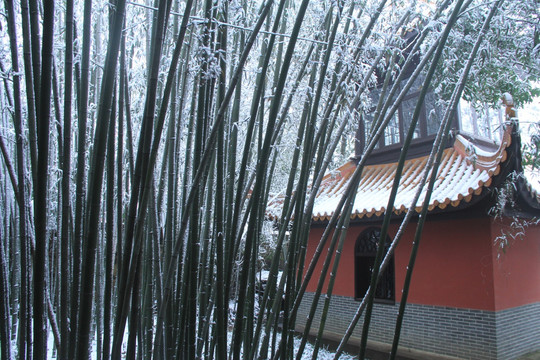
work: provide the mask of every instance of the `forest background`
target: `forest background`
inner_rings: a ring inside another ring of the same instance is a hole
[[[315,262],[304,257],[314,198],[324,173],[343,162],[354,150],[354,136],[366,110],[377,107],[372,123],[365,124],[367,137],[363,158],[369,156],[407,91],[399,86],[421,80],[421,89],[434,89],[443,116],[432,154],[436,154],[450,130],[447,124],[462,97],[474,111],[477,129],[486,137],[496,137],[502,123],[486,114],[499,105],[502,94],[509,92],[520,107],[540,94],[540,8],[538,0],[444,0],[438,1],[358,0],[290,1],[203,0],[107,1],[4,0],[2,8],[0,46],[0,151],[0,342],[2,359],[145,358],[302,358],[306,336],[295,339],[294,327],[296,312]],[[348,190],[327,227],[336,230],[330,242],[334,248],[346,231],[355,191]],[[524,150],[527,164],[538,166],[539,119],[522,124],[531,134]],[[267,203],[278,194],[284,199],[279,221],[270,222],[265,215]],[[379,103],[373,103],[368,93],[376,84],[384,84]],[[264,292],[258,291],[258,275],[263,267],[269,274]],[[402,70],[412,61],[417,62],[413,75],[405,80]],[[320,255],[339,262],[338,251]],[[358,306],[371,307],[370,292]],[[403,148],[406,153],[414,129],[413,125]],[[413,32],[416,40],[408,45],[405,38]],[[363,164],[361,160],[354,179],[359,180]],[[332,289],[319,289],[330,298]],[[328,245],[328,231],[320,242]],[[312,352],[316,359],[320,342]]]

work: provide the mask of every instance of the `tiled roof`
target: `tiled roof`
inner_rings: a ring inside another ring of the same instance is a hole
[[[488,152],[477,147],[463,137],[458,135],[453,147],[445,149],[429,204],[430,211],[436,208],[444,209],[450,206],[455,208],[463,202],[470,202],[474,195],[480,195],[483,189],[490,186],[493,177],[500,172],[500,164],[506,160],[507,154],[506,150],[511,141],[510,131],[506,131],[501,145],[495,152]],[[385,211],[394,179],[397,163],[383,164],[365,166],[357,192],[352,214],[352,218],[359,218],[383,215]],[[349,161],[335,171],[326,175],[321,184],[315,203],[313,214],[313,220],[328,220],[332,215],[356,167],[355,162]],[[410,206],[421,180],[428,156],[424,156],[406,161],[400,183],[400,187],[394,205],[394,213],[399,214],[406,211]],[[420,213],[425,193],[425,187],[417,204],[416,211]]]
[[[499,148],[489,152],[460,135],[457,136],[453,146],[444,150],[444,154],[439,168],[436,182],[430,199],[429,210],[440,209],[449,209],[471,201],[473,197],[481,194],[483,190],[491,185],[494,176],[500,173],[501,167],[508,157],[507,150],[512,140],[512,125],[505,132]],[[365,165],[357,193],[351,218],[362,218],[382,215],[385,210],[394,180],[397,163]],[[349,161],[342,166],[326,175],[323,180],[318,192],[313,211],[313,220],[318,221],[329,220],[342,196],[354,172],[357,164],[353,161]],[[419,186],[428,156],[406,160],[393,212],[400,214],[407,211]],[[274,218],[280,216],[281,201],[275,198],[269,206],[270,217]],[[528,188],[531,196],[540,202],[540,196],[537,189],[529,184]],[[425,187],[417,203],[416,211],[420,213],[425,193]],[[530,180],[526,178],[526,182],[530,184]]]

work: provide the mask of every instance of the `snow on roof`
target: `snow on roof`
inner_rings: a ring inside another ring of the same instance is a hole
[[[473,193],[479,194],[484,186],[489,186],[491,180],[490,171],[477,169],[454,149],[450,148],[445,150],[430,203],[430,210],[438,207],[443,209],[449,205],[456,206],[462,201],[470,201]],[[358,189],[353,209],[352,218],[370,217],[374,215],[380,216],[385,210],[394,180],[397,163],[365,166]],[[324,179],[314,206],[313,216],[314,220],[329,220],[356,166],[353,162],[349,162],[340,168],[342,176],[337,179]],[[394,212],[398,214],[409,208],[417,191],[427,160],[427,156],[406,161],[394,207]],[[419,200],[419,205],[424,200],[425,194],[425,189]],[[493,174],[498,170],[494,167],[491,172]],[[421,211],[419,206],[416,211]]]
[[[480,195],[484,188],[491,186],[492,178],[500,172],[500,164],[507,159],[507,149],[511,142],[511,125],[504,134],[501,145],[492,152],[484,150],[462,136],[457,136],[453,147],[444,150],[443,158],[439,167],[436,182],[430,199],[429,210],[444,209],[449,206],[456,207],[464,202],[470,202],[474,195]],[[361,218],[382,215],[385,210],[394,180],[397,163],[365,165],[357,192],[352,214],[352,218]],[[324,177],[318,192],[313,211],[313,220],[324,221],[330,219],[348,184],[356,167],[355,161],[349,161],[337,169],[329,173]],[[406,160],[393,210],[397,215],[407,211],[419,186],[428,156]],[[268,212],[272,219],[280,216],[281,201],[274,201],[269,205]],[[420,212],[425,195],[425,187],[417,204],[416,211]],[[540,177],[537,177],[536,187],[539,183]]]

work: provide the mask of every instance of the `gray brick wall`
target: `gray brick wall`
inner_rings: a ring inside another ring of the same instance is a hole
[[[504,359],[510,359],[520,355],[540,349],[540,303],[527,305],[496,312],[497,332],[497,341],[499,358]]]
[[[407,306],[401,334],[400,346],[465,359],[513,359],[523,354],[540,348],[540,303],[497,312],[411,304]],[[359,305],[353,298],[333,295],[330,307],[330,315],[326,321],[325,335],[330,338],[340,338],[347,328]],[[374,304],[373,317],[368,340],[391,344],[399,305]],[[313,293],[307,293],[298,314],[297,321],[299,328],[303,328],[313,297]],[[314,320],[311,333],[316,334],[320,321],[320,312],[324,300],[320,300],[317,314]],[[359,343],[361,335],[362,317],[351,338],[350,343]]]

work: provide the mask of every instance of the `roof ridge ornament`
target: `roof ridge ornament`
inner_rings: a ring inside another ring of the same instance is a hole
[[[513,98],[511,94],[507,92],[503,93],[503,94],[501,99],[503,104],[506,106],[505,114],[506,116],[506,120],[510,120],[517,121],[517,116],[516,111],[514,107],[514,102]]]

